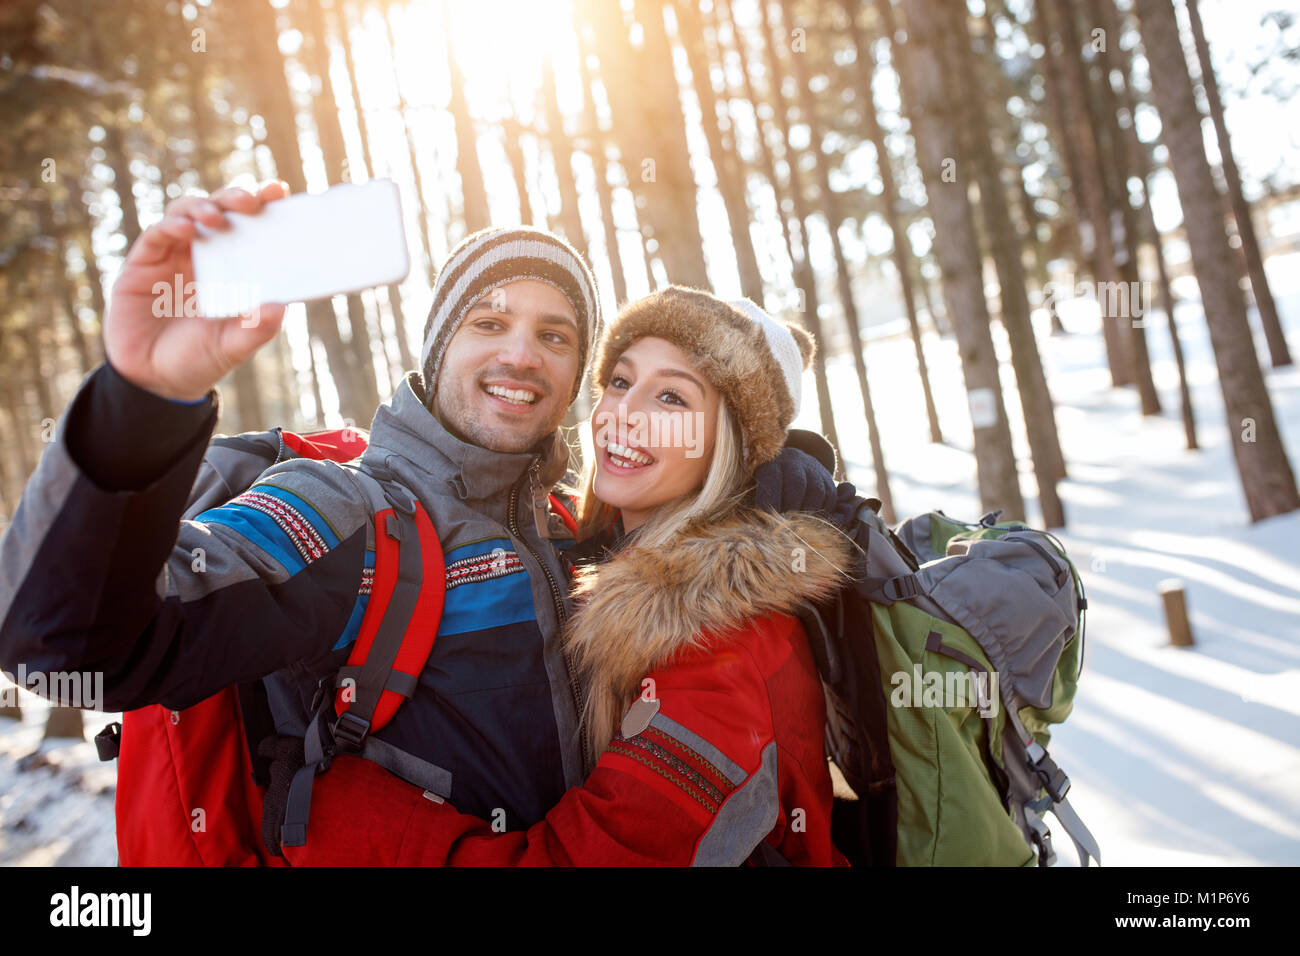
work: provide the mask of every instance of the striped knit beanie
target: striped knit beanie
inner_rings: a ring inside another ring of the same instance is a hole
[[[590,351],[600,325],[599,303],[592,273],[579,254],[560,237],[546,231],[523,226],[489,228],[467,236],[453,250],[436,278],[431,309],[425,328],[421,361],[426,403],[432,409],[440,367],[447,346],[470,308],[482,297],[504,283],[521,279],[536,279],[554,287],[564,295],[575,311],[579,335],[579,372],[568,400],[570,404],[578,394]]]

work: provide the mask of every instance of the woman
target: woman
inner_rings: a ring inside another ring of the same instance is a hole
[[[284,848],[293,864],[610,865],[738,865],[748,860],[816,865],[845,863],[830,841],[831,782],[823,749],[825,712],[821,685],[802,627],[792,614],[800,601],[820,601],[841,585],[852,546],[833,526],[809,515],[784,516],[744,508],[740,502],[757,466],[777,457],[799,405],[801,376],[815,345],[802,329],[778,323],[749,302],[728,304],[704,292],[671,286],[625,307],[602,339],[593,374],[602,394],[592,419],[593,450],[579,491],[579,537],[609,544],[604,560],[576,572],[576,611],[564,637],[585,693],[582,727],[592,773],[528,831],[496,832],[495,822],[459,814],[368,761],[347,757],[354,772],[320,776],[313,798],[358,821],[350,846]]]

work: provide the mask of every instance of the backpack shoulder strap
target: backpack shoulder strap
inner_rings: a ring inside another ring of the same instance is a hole
[[[445,566],[442,547],[430,517],[412,494],[389,476],[377,476],[358,469],[354,473],[364,487],[381,489],[387,506],[375,512],[375,570],[371,594],[358,635],[346,665],[337,672],[333,694],[319,694],[304,744],[305,765],[296,773],[290,786],[280,845],[299,846],[305,844],[314,776],[327,768],[336,754],[353,754],[369,759],[442,799],[450,796],[450,776],[446,771],[375,738],[372,733],[389,722],[401,703],[415,693],[420,673],[432,651],[445,600]]]

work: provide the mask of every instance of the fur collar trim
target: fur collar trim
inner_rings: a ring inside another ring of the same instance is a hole
[[[678,650],[703,646],[708,638],[743,639],[745,622],[775,613],[792,613],[802,599],[819,603],[847,581],[855,549],[848,538],[827,522],[807,514],[782,515],[745,509],[708,522],[692,522],[666,547],[651,550],[633,542],[604,563],[580,569],[574,594],[578,608],[565,634],[566,644],[590,692],[586,713],[598,753],[613,736],[613,728],[637,693],[644,675],[667,662]]]

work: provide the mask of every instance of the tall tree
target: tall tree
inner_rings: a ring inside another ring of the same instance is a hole
[[[601,209],[606,251],[615,291],[615,307],[621,306],[627,297],[626,280],[613,205],[613,191],[610,181],[610,164],[606,144],[606,134],[601,125],[596,107],[593,87],[594,77],[589,61],[590,45],[585,29],[578,29],[580,71],[582,77],[585,135],[593,167],[596,188]]]
[[[1223,210],[1204,149],[1200,116],[1181,43],[1172,0],[1135,0],[1155,101],[1163,127],[1162,135],[1176,182],[1194,268],[1206,314],[1235,461],[1252,522],[1300,508],[1300,495],[1282,440],[1253,343],[1231,253],[1224,230]]]
[[[1251,287],[1264,331],[1273,367],[1292,365],[1292,359],[1268,281],[1255,230],[1250,205],[1245,198],[1239,173],[1229,138],[1217,81],[1204,31],[1197,0],[1185,0],[1201,74],[1201,78],[1217,140],[1228,198],[1236,225]]]
[[[699,0],[674,0],[672,7],[675,13],[678,27],[677,36],[686,54],[701,112],[701,124],[706,138],[719,192],[722,197],[729,224],[743,295],[761,306],[763,302],[763,285],[750,232],[751,218],[747,203],[744,173],[738,166],[735,155],[724,148],[718,118],[717,96],[712,81],[711,67],[705,48],[704,25],[698,6]]]
[[[857,68],[857,88],[863,125],[875,152],[877,169],[882,183],[881,208],[892,237],[892,251],[915,353],[931,441],[937,443],[943,440],[931,387],[912,283],[912,251],[898,209],[899,196],[893,172],[892,163],[877,115],[873,89],[876,64],[858,22],[858,12],[862,5],[855,0],[841,0]]]
[[[331,28],[336,35],[342,49],[363,157],[363,174],[368,177],[377,175],[371,151],[370,138],[365,106],[362,99],[356,65],[352,50],[353,46],[350,30],[349,9],[337,2],[332,11]],[[399,368],[403,371],[415,368],[407,334],[400,286],[395,282],[386,287],[385,294],[393,326],[391,339],[397,346]],[[433,256],[427,247],[427,220],[422,196],[416,195],[419,211],[418,221],[423,225],[421,230],[430,262]]]
[[[621,7],[605,0],[585,0],[579,6],[581,16],[590,20],[600,64],[600,78],[608,96],[612,123],[611,133],[636,200],[644,236],[656,243],[656,254],[663,263],[669,282],[699,288],[711,288],[703,250],[703,242],[697,208],[698,187],[691,166],[680,94],[661,4],[648,0],[635,0],[631,10],[641,31],[641,45],[634,46]]]
[[[250,16],[246,34],[252,70],[258,77],[259,111],[265,118],[268,142],[279,175],[289,186],[292,193],[306,193],[307,186],[298,138],[298,122],[278,41],[280,27],[276,11],[267,0],[252,0],[246,8]],[[343,343],[333,305],[328,301],[315,301],[306,304],[307,322],[310,335],[323,346],[338,396],[341,415],[356,422],[368,421],[375,407],[360,397],[363,393],[352,352]],[[323,408],[317,403],[317,414],[323,420]]]
[[[1139,394],[1141,410],[1144,415],[1160,414],[1161,407],[1151,371],[1146,335],[1144,286],[1139,275],[1138,234],[1137,216],[1131,201],[1129,185],[1132,176],[1118,118],[1119,110],[1112,83],[1109,53],[1112,44],[1094,26],[1089,44],[1094,60],[1087,72],[1092,79],[1090,99],[1097,106],[1089,112],[1099,157],[1108,157],[1101,170],[1107,206],[1111,211],[1112,232],[1116,234],[1115,251],[1124,291],[1117,298],[1125,307],[1119,318],[1128,343],[1133,379]],[[1071,8],[1066,18],[1069,33],[1074,34],[1074,12]],[[1078,36],[1071,37],[1078,50]]]
[[[1100,156],[1097,150],[1087,83],[1069,5],[1058,0],[1034,0],[1049,58],[1048,69],[1060,83],[1062,109],[1061,127],[1064,134],[1061,148],[1074,157],[1070,163],[1071,180],[1079,194],[1080,225],[1087,229],[1081,240],[1085,253],[1091,256],[1101,312],[1103,335],[1112,383],[1118,387],[1134,383],[1132,359],[1128,341],[1122,336],[1117,313],[1120,289],[1127,290],[1118,266]]]
[[[207,52],[206,46],[202,52],[191,50],[184,63],[184,88],[190,126],[194,139],[194,151],[190,161],[202,187],[210,192],[223,187],[216,120],[212,109],[210,83],[210,58],[219,56],[220,45],[215,43],[212,53]],[[228,376],[234,392],[235,430],[246,431],[265,428],[268,423],[256,359],[239,364]],[[174,43],[180,49],[190,49],[190,22],[177,16],[171,22]],[[222,59],[221,68],[227,68],[230,64]]]
[[[443,47],[449,73],[450,93],[449,109],[453,117],[457,147],[456,167],[461,181],[462,211],[467,232],[474,233],[491,225],[489,205],[477,148],[477,132],[469,110],[465,90],[465,79],[456,55],[456,48],[451,26],[449,5],[443,5]]]
[[[329,182],[335,184],[348,181],[346,147],[339,113],[338,100],[330,67],[329,34],[322,0],[299,0],[299,10],[303,27],[305,60],[313,82],[312,106],[319,144],[321,148]],[[378,390],[371,336],[364,305],[359,293],[344,296],[359,393],[356,400],[368,411],[363,419],[356,420],[356,424],[369,423],[379,402]]]
[[[809,130],[810,139],[809,150],[813,155],[820,211],[829,235],[836,267],[837,289],[848,333],[849,349],[854,365],[865,415],[875,477],[875,494],[882,502],[881,515],[888,523],[894,520],[892,497],[874,405],[870,391],[860,319],[853,293],[851,272],[838,232],[844,217],[840,209],[839,196],[831,187],[828,162],[823,145],[825,139],[811,86],[806,50],[793,49],[790,57],[800,98],[800,117]],[[794,36],[795,25],[791,0],[782,0],[781,7],[787,36]]]
[[[802,319],[819,346],[814,356],[814,373],[822,432],[835,450],[842,469],[844,461],[835,424],[826,369],[826,343],[821,324],[816,279],[809,252],[808,229],[811,213],[805,192],[795,151],[792,146],[788,104],[782,86],[783,73],[777,54],[777,41],[765,2],[760,0],[758,7],[760,16],[761,38],[767,70],[768,94],[786,161],[789,193],[795,220],[800,228],[800,249],[794,262],[796,283],[803,299]]]
[[[573,167],[572,139],[565,133],[564,116],[560,106],[552,59],[547,56],[542,65],[543,78],[542,89],[545,107],[547,134],[546,140],[553,162],[561,203],[559,222],[563,236],[585,259],[589,259],[589,250],[581,219],[578,189]]]
[[[1132,59],[1120,43],[1121,19],[1113,0],[1090,0],[1093,17],[1110,39],[1101,49],[1108,76],[1118,76],[1120,105],[1127,117],[1127,129],[1124,137],[1128,169],[1142,182],[1141,225],[1153,250],[1160,300],[1164,309],[1179,381],[1180,409],[1188,450],[1198,449],[1194,414],[1186,372],[1186,364],[1175,318],[1176,299],[1173,293],[1161,235],[1155,221],[1150,201],[1154,173],[1148,147],[1138,138],[1136,124],[1136,102],[1131,85]]]
[[[734,5],[725,0],[718,0],[713,9],[719,24],[722,18],[718,14],[719,7],[726,5],[727,19],[740,61],[740,70],[744,84],[744,100],[749,104],[755,127],[755,152],[759,170],[771,189],[786,253],[794,271],[794,278],[807,303],[818,301],[810,270],[803,269],[800,256],[796,249],[786,213],[787,198],[776,170],[775,160],[769,144],[770,125],[764,119],[760,110],[761,101],[754,85],[750,70],[750,58],[734,13]],[[723,51],[723,43],[715,25],[719,51]]]
[[[949,44],[951,11],[942,0],[904,0],[908,40],[905,55],[894,46],[903,79],[903,104],[912,121],[916,150],[935,227],[934,248],[940,266],[948,312],[957,338],[971,410],[976,465],[982,508],[1001,511],[1010,519],[1024,519],[1025,513],[1009,426],[1002,397],[998,366],[983,289],[982,268],[965,178],[949,178],[960,168],[964,177],[966,166],[956,161],[961,157],[958,110],[964,105],[952,67],[955,55]]]
[[[1065,526],[1064,510],[1056,488],[1057,475],[1064,471],[1053,406],[1032,325],[1019,239],[1008,213],[1008,203],[987,132],[990,126],[982,98],[976,97],[966,113],[963,126],[965,155],[973,168],[980,192],[980,204],[998,276],[1001,319],[1011,347],[1012,361],[1046,528]],[[953,17],[956,74],[964,88],[978,91],[983,85],[977,71],[966,16]]]

